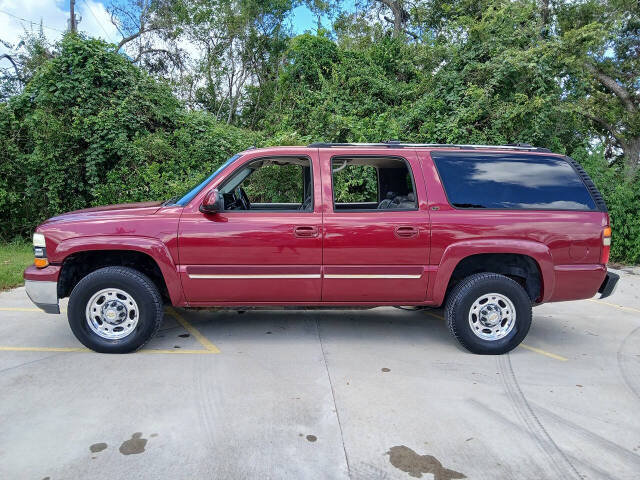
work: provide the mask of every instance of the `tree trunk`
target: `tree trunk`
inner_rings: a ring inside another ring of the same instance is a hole
[[[629,174],[627,178],[629,181],[633,180],[635,176],[640,168],[640,136],[633,138],[626,142],[625,148],[623,148],[625,159],[625,163]]]
[[[541,0],[541,20],[543,28],[547,27],[549,23],[550,13],[550,0]]]
[[[393,22],[394,28],[393,33],[393,37],[396,38],[400,37],[404,32],[404,27],[405,23],[408,18],[408,14],[403,7],[403,2],[400,0],[377,0],[383,4],[390,9],[393,15],[392,21],[385,17],[385,20]]]
[[[76,31],[76,27],[75,6],[75,0],[70,0],[70,31],[73,33],[77,32]]]

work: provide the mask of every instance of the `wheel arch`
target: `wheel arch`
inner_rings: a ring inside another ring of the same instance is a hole
[[[166,246],[157,239],[138,237],[101,237],[82,237],[66,240],[57,245],[55,254],[57,258],[62,258],[62,266],[58,282],[58,296],[62,298],[69,295],[71,291],[78,281],[89,273],[103,267],[110,266],[128,266],[144,273],[155,283],[165,300],[169,300],[174,305],[180,305],[183,300],[183,293],[176,266]]]
[[[551,297],[554,288],[555,278],[551,253],[547,246],[539,242],[526,240],[494,239],[482,239],[459,242],[450,245],[445,249],[432,286],[431,296],[434,303],[439,305],[444,302],[447,292],[453,288],[461,278],[475,273],[486,272],[498,273],[513,277],[524,279],[524,286],[533,302],[542,303]],[[539,285],[535,285],[535,279],[536,273],[539,279]],[[533,275],[532,281],[526,281]]]

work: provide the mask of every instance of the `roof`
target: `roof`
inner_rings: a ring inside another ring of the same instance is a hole
[[[552,153],[549,149],[543,148],[521,143],[501,145],[479,145],[457,144],[440,144],[418,143],[408,143],[397,141],[388,141],[379,143],[321,143],[323,142],[309,144],[308,147],[313,148],[335,148],[350,147],[363,148],[372,147],[377,148],[381,147],[390,148],[446,148],[448,149],[455,148],[463,150],[482,150],[493,149],[536,152]]]

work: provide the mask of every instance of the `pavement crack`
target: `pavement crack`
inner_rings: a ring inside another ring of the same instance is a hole
[[[349,478],[351,479],[351,471],[347,452],[344,440],[344,435],[336,400],[334,387],[328,366],[324,349],[324,347],[320,330],[318,319],[316,317],[316,328],[325,368],[329,382],[335,411],[340,433],[341,440],[347,468],[347,473]]]
[[[69,352],[57,352],[57,353],[40,358],[33,360],[21,363],[20,364],[5,368],[0,370],[0,373],[2,373],[22,367],[28,365],[43,361],[60,355]]]

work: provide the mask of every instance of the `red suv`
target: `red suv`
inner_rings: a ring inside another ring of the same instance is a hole
[[[34,236],[35,263],[24,272],[28,297],[46,312],[59,313],[58,299],[69,296],[68,319],[75,336],[86,346],[98,352],[131,352],[143,346],[161,326],[164,302],[178,307],[247,306],[444,306],[449,329],[465,348],[476,353],[507,353],[521,342],[530,328],[533,304],[591,298],[597,291],[607,297],[619,278],[606,270],[612,233],[604,201],[584,170],[571,158],[527,145],[491,146],[387,143],[377,144],[313,144],[308,146],[250,149],[234,156],[203,181],[168,201],[117,205],[80,210],[51,218],[38,227]]]

